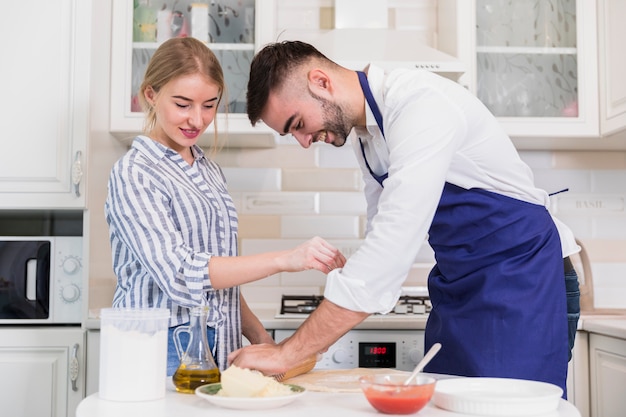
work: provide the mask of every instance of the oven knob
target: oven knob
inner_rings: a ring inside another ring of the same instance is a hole
[[[412,363],[416,364],[422,359],[423,355],[423,353],[418,349],[411,349],[409,352],[409,357]]]
[[[336,363],[338,363],[338,364],[346,361],[347,357],[347,353],[343,350],[339,349],[340,350],[335,351],[332,356],[332,360]]]
[[[62,267],[64,272],[70,275],[73,274],[79,270],[81,266],[80,260],[78,258],[69,256],[62,261]]]
[[[78,300],[80,296],[80,289],[77,285],[73,284],[69,284],[71,285],[64,286],[61,291],[61,296],[64,301],[69,302],[74,302]]]

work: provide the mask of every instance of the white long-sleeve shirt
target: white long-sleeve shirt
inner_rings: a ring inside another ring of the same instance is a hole
[[[458,84],[428,71],[399,69],[386,74],[379,68],[370,65],[368,72],[369,85],[382,115],[385,138],[381,134],[373,114],[366,103],[366,129],[356,127],[350,134],[357,159],[363,172],[367,205],[368,227],[366,237],[362,245],[349,259],[343,268],[332,271],[328,276],[324,295],[332,302],[346,308],[357,311],[386,313],[394,307],[403,283],[419,249],[425,240],[445,183],[449,182],[466,189],[478,188],[549,208],[550,201],[546,192],[534,186],[532,171],[520,158],[512,143],[495,118],[479,100]],[[389,174],[382,188],[370,174],[365,164],[358,139],[362,140],[370,167],[378,175]]]

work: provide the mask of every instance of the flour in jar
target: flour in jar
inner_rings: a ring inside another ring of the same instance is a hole
[[[167,330],[163,330],[152,333],[143,333],[135,330],[123,331],[112,325],[101,327],[100,342],[99,395],[102,399],[117,401],[142,401],[163,398],[165,394],[167,354]]]

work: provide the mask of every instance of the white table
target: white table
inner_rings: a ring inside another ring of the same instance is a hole
[[[81,402],[76,411],[76,417],[135,417],[139,416],[156,417],[205,417],[213,415],[240,417],[254,416],[317,417],[323,416],[360,417],[373,416],[380,417],[384,415],[372,408],[363,395],[359,393],[333,393],[309,392],[289,404],[279,408],[268,410],[232,410],[218,407],[195,395],[177,393],[170,382],[164,399],[140,402],[116,402],[99,399],[98,393],[90,395]],[[454,413],[441,409],[431,403],[414,415],[420,417],[477,417]],[[561,399],[557,412],[535,417],[580,417],[581,415],[571,403]]]

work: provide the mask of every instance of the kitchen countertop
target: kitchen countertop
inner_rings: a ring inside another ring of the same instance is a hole
[[[307,392],[301,397],[291,403],[279,408],[268,410],[237,410],[221,408],[195,395],[177,393],[169,382],[165,398],[160,400],[140,402],[118,402],[99,399],[98,393],[93,394],[84,399],[79,405],[76,411],[76,417],[134,417],[138,416],[161,417],[183,416],[188,417],[203,417],[214,415],[239,417],[252,416],[265,416],[270,415],[278,417],[282,416],[315,417],[322,415],[350,417],[382,416],[379,412],[372,408],[361,393],[337,393]],[[419,411],[419,417],[463,417],[468,415],[455,413],[438,408],[431,402],[423,409]],[[570,403],[560,398],[559,406],[556,413],[550,413],[550,417],[580,417],[579,411]]]
[[[626,339],[626,314],[590,314],[583,312],[579,321],[578,329],[585,331],[604,334],[615,337]],[[424,330],[426,325],[428,315],[396,315],[390,316],[372,315],[354,328],[356,329],[367,329]],[[291,330],[296,329],[300,326],[307,316],[292,318],[276,318],[277,309],[265,308],[253,309],[266,329],[276,330],[281,329]],[[96,314],[92,313],[84,323],[86,329],[100,329],[100,321]]]
[[[587,319],[582,322],[582,330],[589,332],[618,338],[626,340],[626,316],[614,316],[610,318],[602,318],[596,317],[592,319]]]
[[[428,315],[394,315],[388,316],[376,315],[372,315],[356,326],[355,329],[374,329],[419,330],[424,330],[426,325]],[[292,318],[276,318],[278,309],[262,308],[253,310],[265,328],[271,330],[284,329],[293,330],[299,327],[308,315],[304,315]],[[100,320],[93,312],[90,317],[85,323],[86,329],[100,329]]]

